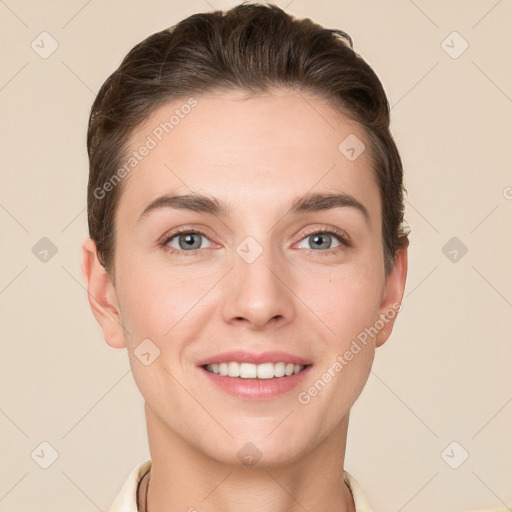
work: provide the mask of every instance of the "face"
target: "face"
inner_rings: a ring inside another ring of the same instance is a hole
[[[236,91],[196,97],[192,108],[183,108],[187,100],[173,102],[159,108],[133,133],[130,142],[133,151],[153,145],[124,179],[116,214],[115,283],[107,282],[99,294],[110,298],[110,311],[99,318],[108,344],[127,348],[134,377],[153,421],[212,459],[229,464],[241,465],[239,450],[249,442],[257,448],[261,464],[276,465],[299,458],[327,439],[338,439],[348,419],[349,411],[368,378],[376,347],[389,337],[405,283],[405,250],[387,279],[384,273],[381,203],[368,149],[355,158],[367,140],[363,129],[317,97],[284,89],[252,98]],[[355,152],[340,144],[350,135]],[[172,128],[164,124],[177,111]],[[235,372],[219,376],[207,370]],[[250,378],[234,377],[238,370]],[[181,201],[172,196],[195,196]],[[287,375],[291,368],[299,373]]]

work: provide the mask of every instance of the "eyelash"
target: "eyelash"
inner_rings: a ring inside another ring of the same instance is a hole
[[[300,241],[314,234],[328,234],[333,235],[339,241],[341,245],[333,249],[320,250],[308,249],[322,256],[326,256],[336,254],[341,250],[345,248],[352,247],[352,244],[350,243],[342,232],[334,228],[313,229],[304,234]],[[161,247],[172,254],[185,257],[194,256],[200,251],[208,250],[210,249],[196,249],[192,251],[177,250],[166,245],[178,235],[195,234],[201,235],[208,239],[209,239],[207,235],[200,231],[187,228],[179,228],[168,236],[166,236],[160,244]]]
[[[352,246],[344,234],[340,231],[334,228],[313,228],[304,234],[300,241],[314,234],[328,234],[333,235],[339,241],[341,245],[333,249],[321,250],[317,251],[313,249],[307,249],[310,251],[317,253],[321,256],[325,256],[338,254],[339,251]]]

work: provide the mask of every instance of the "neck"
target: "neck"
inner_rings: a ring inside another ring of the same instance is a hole
[[[254,512],[263,510],[271,512],[302,512],[306,510],[322,510],[330,512],[355,512],[354,502],[349,489],[342,478],[348,421],[348,415],[331,436],[301,458],[285,464],[247,467],[224,464],[208,456],[167,428],[145,403],[150,453],[152,461],[149,490],[147,497],[148,512],[162,512],[172,510],[183,510],[191,512],[241,512]]]

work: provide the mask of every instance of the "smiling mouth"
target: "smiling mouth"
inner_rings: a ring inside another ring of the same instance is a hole
[[[248,363],[240,363],[234,361],[230,362],[225,362],[217,364],[208,364],[201,367],[207,371],[216,375],[246,379],[263,379],[282,378],[297,374],[301,372],[310,365],[295,365],[292,363],[283,363],[285,362],[256,364]]]

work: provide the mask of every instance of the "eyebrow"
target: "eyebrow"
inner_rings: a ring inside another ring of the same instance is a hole
[[[216,198],[199,194],[189,194],[185,195],[173,194],[167,194],[159,197],[152,201],[144,210],[139,217],[139,221],[146,217],[153,211],[163,208],[169,208],[183,210],[188,210],[225,217],[229,216],[232,210],[229,206]],[[370,218],[368,210],[360,201],[350,194],[340,192],[336,193],[308,193],[302,196],[295,198],[290,206],[289,213],[293,215],[298,214],[328,210],[340,207],[345,207],[352,208],[361,213],[364,217],[367,224],[370,225]]]

